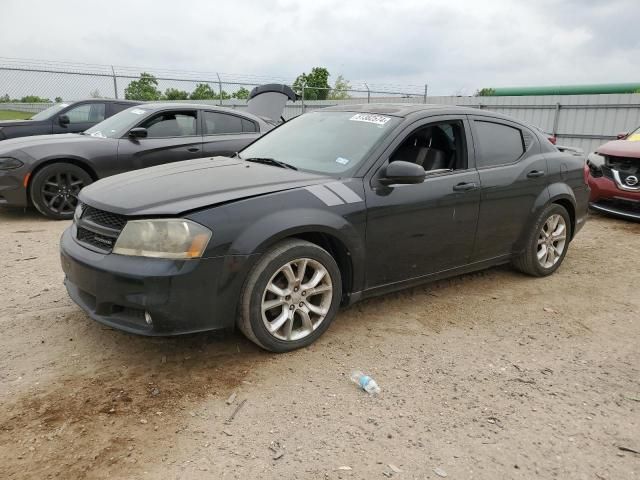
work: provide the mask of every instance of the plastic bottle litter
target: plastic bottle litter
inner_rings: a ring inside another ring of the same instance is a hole
[[[372,395],[378,395],[381,391],[375,380],[359,371],[352,371],[350,379],[356,384],[363,390]]]

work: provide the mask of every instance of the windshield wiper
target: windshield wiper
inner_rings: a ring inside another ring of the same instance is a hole
[[[251,162],[263,164],[275,166],[286,169],[299,170],[294,166],[289,164],[272,158],[260,157],[255,157],[251,158],[242,159],[249,162]]]

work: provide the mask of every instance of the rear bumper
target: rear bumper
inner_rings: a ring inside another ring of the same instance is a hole
[[[251,256],[231,256],[192,260],[169,260],[96,253],[81,246],[71,236],[71,227],[63,233],[60,246],[61,263],[65,274],[65,285],[69,295],[91,318],[106,325],[132,333],[147,335],[173,335],[232,327],[235,323],[240,291],[246,269],[250,263]],[[148,324],[145,318],[145,311],[151,316],[152,323]]]

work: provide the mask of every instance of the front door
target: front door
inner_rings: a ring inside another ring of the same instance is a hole
[[[119,140],[118,151],[119,166],[124,170],[144,168],[178,161],[202,157],[202,138],[198,129],[197,110],[167,110],[145,119],[138,127],[147,128],[147,138],[134,138],[126,136]]]
[[[369,289],[427,275],[463,265],[468,262],[473,250],[480,198],[478,173],[473,166],[473,147],[467,121],[464,117],[447,116],[434,118],[413,124],[387,149],[388,160],[373,177],[366,190],[368,216],[366,238],[367,260],[366,282]],[[383,186],[377,181],[387,163],[399,160],[418,163],[426,170],[426,177],[423,183],[411,185],[399,185]]]

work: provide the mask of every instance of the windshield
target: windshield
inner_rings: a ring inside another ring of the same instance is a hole
[[[31,120],[44,120],[48,119],[52,117],[70,104],[66,103],[59,103],[54,105],[38,113],[31,117]]]
[[[640,127],[629,134],[626,138],[626,140],[631,141],[636,141],[640,142]]]
[[[131,128],[139,122],[150,110],[138,107],[131,107],[116,114],[110,117],[88,129],[84,133],[95,137],[104,138],[120,138]]]
[[[259,139],[241,152],[241,158],[271,158],[303,170],[326,174],[343,174],[349,171],[353,171],[365,160],[367,156],[400,121],[400,118],[366,113],[317,111],[302,115],[286,123]]]

